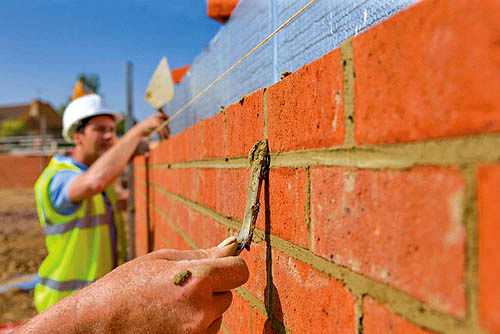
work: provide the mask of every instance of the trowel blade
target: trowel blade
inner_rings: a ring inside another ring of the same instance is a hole
[[[150,81],[147,89],[145,95],[145,100],[154,108],[158,110],[164,105],[173,99],[174,95],[174,88],[170,70],[166,57],[163,57],[160,62],[153,75]]]

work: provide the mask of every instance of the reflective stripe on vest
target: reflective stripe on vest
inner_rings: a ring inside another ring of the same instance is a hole
[[[72,280],[70,281],[59,281],[48,278],[43,277],[39,277],[39,280],[38,284],[40,284],[50,288],[54,290],[61,291],[66,291],[77,290],[85,287],[95,282],[95,281]]]
[[[91,216],[87,216],[83,218],[76,219],[68,223],[58,224],[54,224],[48,221],[46,217],[46,225],[43,226],[45,232],[47,236],[62,234],[69,231],[74,229],[93,228],[102,225],[109,225],[109,214],[101,214],[103,215]]]

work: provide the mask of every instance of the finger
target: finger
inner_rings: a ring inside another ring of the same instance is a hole
[[[149,145],[148,150],[150,150],[150,151],[156,148],[159,144],[159,142],[157,141],[150,141],[148,145]]]
[[[223,240],[219,245],[218,243],[217,247],[222,248],[235,242],[236,242],[237,238],[235,236],[231,236]]]
[[[214,312],[214,318],[217,318],[221,317],[224,312],[228,310],[231,305],[233,296],[231,291],[226,291],[224,292],[214,293],[211,308]]]
[[[238,245],[236,237],[232,236],[223,241],[216,247],[211,248],[206,250],[210,253],[210,258],[217,258],[233,256],[235,255]]]
[[[185,250],[163,249],[149,253],[154,257],[166,260],[173,261],[179,261],[200,260],[204,259],[221,257],[220,254],[228,253],[228,251],[223,249],[219,249],[218,252],[214,249]]]
[[[249,275],[248,268],[244,260],[239,257],[226,257],[222,258],[195,260],[191,261],[191,265],[189,268],[194,278],[201,280],[201,284],[205,284],[210,288],[212,292],[222,292],[231,290],[244,284],[248,279]]]
[[[211,258],[218,258],[232,256],[235,254],[238,245],[235,237],[229,237],[216,247],[208,249],[190,250],[182,250],[164,249],[151,253],[158,257],[164,259],[173,261],[190,260],[204,259]]]
[[[219,331],[222,324],[222,317],[221,317],[217,319],[207,328],[206,333],[209,334],[217,334]]]
[[[154,257],[172,261],[193,260],[205,259],[212,258],[218,258],[232,256],[234,255],[237,247],[237,242],[236,237],[232,236],[222,241],[218,246],[209,249],[189,250],[160,249],[149,254]]]
[[[164,130],[166,129],[162,129],[160,133],[162,135],[160,135],[164,141],[165,140],[168,139],[169,136],[167,131]]]
[[[182,250],[166,249],[162,249],[149,253],[153,256],[165,260],[173,261],[196,260],[207,259],[210,255],[208,251],[204,249],[196,250]]]

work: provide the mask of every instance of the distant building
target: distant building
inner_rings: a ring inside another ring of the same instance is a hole
[[[42,119],[45,118],[47,134],[51,134],[57,137],[61,136],[62,124],[62,118],[49,103],[34,99],[31,103],[11,105],[0,105],[0,124],[7,120],[21,120],[27,125],[27,135],[38,135],[41,133]]]

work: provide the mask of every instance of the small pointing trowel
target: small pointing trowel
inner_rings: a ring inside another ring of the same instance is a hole
[[[145,101],[161,113],[165,114],[163,106],[174,98],[174,87],[170,69],[166,57],[163,57],[160,62],[155,71],[150,81],[145,94]]]
[[[259,199],[263,181],[267,174],[269,167],[269,157],[267,140],[263,140],[256,143],[249,152],[249,159],[251,171],[251,174],[248,186],[246,203],[244,216],[242,226],[239,234],[237,238],[238,246],[236,251],[236,255],[240,254],[243,249],[250,250],[250,245],[255,227],[260,206]]]

